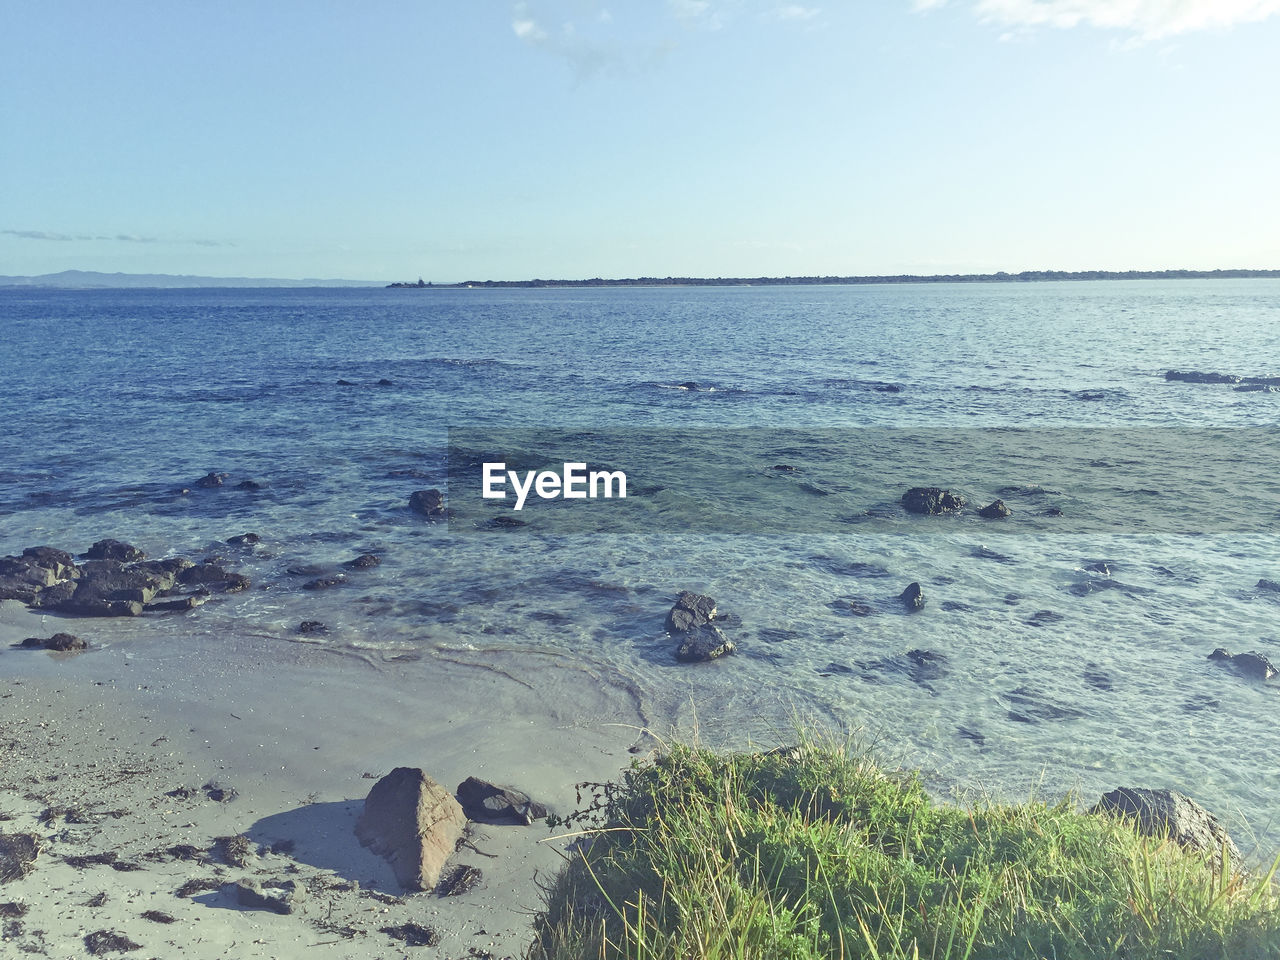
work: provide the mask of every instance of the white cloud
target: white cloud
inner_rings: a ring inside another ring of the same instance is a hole
[[[1280,0],[974,0],[973,9],[984,19],[1015,27],[1046,27],[1069,28],[1083,25],[1103,29],[1128,31],[1149,39],[1209,29],[1224,29],[1239,24],[1260,21],[1280,12]],[[947,0],[912,0],[913,9],[926,10],[942,6]]]
[[[821,13],[821,9],[816,7],[807,7],[796,4],[781,4],[773,10],[773,14],[777,19],[784,20],[800,21],[813,19]]]
[[[3,229],[0,234],[23,239],[62,242],[80,242],[107,241],[148,244],[165,242],[188,243],[210,247],[235,245],[228,242],[202,238],[188,239],[161,238],[141,235],[120,233],[114,235],[96,234],[69,234],[51,231],[37,230]]]
[[[547,40],[547,33],[529,13],[527,2],[518,2],[513,5],[513,10],[511,26],[513,31],[519,39],[532,44],[537,44]]]

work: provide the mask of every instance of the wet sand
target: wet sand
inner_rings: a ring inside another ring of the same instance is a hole
[[[518,787],[562,814],[575,808],[575,782],[610,780],[632,759],[641,719],[626,696],[534,653],[489,657],[452,650],[403,664],[244,634],[188,645],[181,642],[181,621],[158,621],[154,635],[131,621],[128,641],[113,638],[124,628],[108,620],[41,617],[15,601],[2,602],[0,615],[0,833],[36,833],[42,848],[29,875],[0,884],[0,916],[6,952],[65,957],[87,955],[86,937],[103,930],[137,944],[136,957],[325,958],[519,956],[530,939],[532,916],[568,842],[538,823],[528,827],[480,825],[451,862],[480,868],[480,886],[454,898],[400,890],[386,862],[358,845],[352,830],[373,782],[396,766],[417,766],[451,790],[469,774]],[[300,909],[291,916],[240,906],[228,884],[244,878],[300,881],[308,890]],[[92,647],[77,655],[13,649],[12,643],[61,631],[81,635]],[[382,931],[409,923],[437,931],[438,946],[414,947]],[[228,864],[215,848],[216,837],[246,835],[251,850],[243,865]]]

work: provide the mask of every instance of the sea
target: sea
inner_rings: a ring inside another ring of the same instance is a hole
[[[165,621],[170,635],[155,639],[156,616],[113,625],[110,645],[219,644],[232,632],[372,659],[413,679],[441,659],[505,673],[564,705],[582,699],[585,723],[627,722],[729,748],[788,743],[800,723],[855,737],[921,776],[938,796],[1092,801],[1118,785],[1179,788],[1218,813],[1257,860],[1280,851],[1280,678],[1266,683],[1207,656],[1218,647],[1279,658],[1280,505],[1276,447],[1280,392],[1267,385],[1167,380],[1170,369],[1263,378],[1280,374],[1280,281],[1241,279],[789,286],[413,289],[0,290],[0,555],[41,543],[79,552],[104,536],[129,541],[153,556],[219,557],[254,586]],[[481,500],[452,460],[475,458],[482,434],[484,456],[524,465],[600,457],[614,470],[666,449],[660,483],[633,475],[627,501],[536,502],[517,513],[509,501]],[[708,663],[678,663],[664,617],[681,590],[712,595],[736,652]],[[903,511],[899,496],[910,486],[954,488],[970,501],[957,515],[922,517]],[[408,508],[411,493],[440,489],[454,516],[432,520]],[[1001,497],[1013,512],[1004,520],[982,520],[974,508]],[[556,457],[537,458],[538,436],[557,434]],[[899,598],[913,581],[926,599],[917,611]],[[352,571],[342,564],[369,552],[381,565]],[[346,580],[324,591],[301,586],[331,574]],[[249,531],[262,539],[250,547],[226,542]],[[220,487],[197,485],[208,473],[226,474]],[[299,634],[302,620],[323,622],[326,630]]]

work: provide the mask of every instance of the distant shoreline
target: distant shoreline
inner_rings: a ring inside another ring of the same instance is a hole
[[[510,281],[501,280],[465,281],[456,283],[400,282],[388,284],[387,289],[545,288],[552,287],[743,286],[838,285],[917,283],[962,283],[1005,282],[1010,283],[1105,280],[1186,279],[1219,279],[1280,278],[1280,270],[1220,269],[1216,270],[1108,271],[1024,271],[1017,273],[968,274],[766,277],[743,278],[645,277],[624,279],[548,280],[538,279]]]
[[[290,279],[148,274],[100,273],[85,271],[67,271],[37,276],[0,276],[0,290],[36,290],[249,289],[465,289],[716,286],[793,286],[937,283],[1019,283],[1065,281],[1192,279],[1280,279],[1280,269],[1237,269],[1193,270],[1181,269],[1153,271],[1060,271],[1052,270],[972,274],[815,276],[789,277],[660,277],[568,279],[481,280],[454,282],[384,282],[374,280]]]

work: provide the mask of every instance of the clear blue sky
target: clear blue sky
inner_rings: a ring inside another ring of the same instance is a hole
[[[481,279],[921,273],[1038,269],[1280,268],[1280,0],[804,0],[421,0],[417,2],[0,0],[0,274],[35,274],[70,269],[235,276],[458,280]]]

